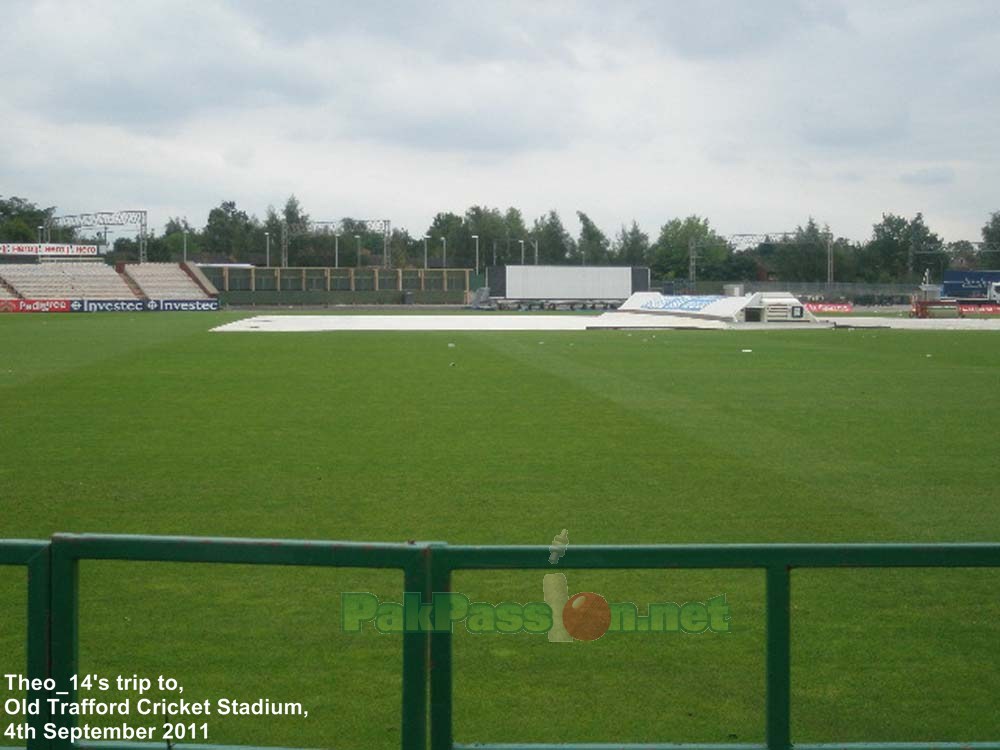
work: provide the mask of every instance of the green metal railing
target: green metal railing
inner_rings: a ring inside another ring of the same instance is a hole
[[[793,568],[888,567],[1000,567],[1000,544],[821,544],[801,545],[775,544],[767,545],[724,545],[572,546],[560,562],[559,568],[582,569],[764,569],[766,577],[766,665],[765,744],[698,744],[494,744],[456,745],[453,740],[452,701],[452,633],[432,633],[430,637],[431,660],[430,717],[432,750],[463,748],[482,750],[607,750],[624,747],[633,750],[787,750],[793,747],[790,726],[791,711],[790,574]],[[452,571],[466,569],[553,569],[548,562],[548,547],[434,545],[431,551],[431,585],[434,592],[450,592]],[[1000,750],[1000,742],[981,743],[917,743],[795,744],[796,750],[831,750],[848,747],[857,750],[931,750],[975,748],[979,750]]]
[[[215,563],[294,566],[402,569],[405,591],[428,592],[428,543],[401,544],[247,539],[56,534],[51,540],[51,675],[67,694],[62,699],[67,702],[75,700],[70,679],[76,673],[78,661],[78,569],[80,560],[120,560],[181,563]],[[402,749],[421,750],[426,747],[427,659],[426,637],[419,632],[402,635],[402,702],[401,713]],[[163,750],[163,743],[96,743],[77,743],[76,748],[148,747]],[[219,745],[183,744],[191,750],[221,750]],[[49,744],[53,750],[68,750],[72,746],[68,739]],[[70,726],[73,716],[52,717],[64,726]]]
[[[24,566],[27,574],[27,624],[26,647],[26,675],[30,680],[43,679],[49,675],[50,646],[49,641],[50,602],[50,543],[41,541],[25,540],[0,540],[0,565],[11,566]],[[26,719],[27,724],[34,729],[36,736],[41,737],[42,728],[48,719],[47,706],[44,699],[48,697],[45,691],[29,690],[26,697],[29,701],[40,700],[45,709]]]
[[[793,744],[791,734],[791,671],[790,572],[796,568],[836,568],[845,567],[1000,568],[1000,544],[840,544],[776,545],[739,545],[573,546],[560,563],[560,569],[763,569],[766,582],[766,687],[764,744],[494,744],[456,745],[453,740],[453,642],[451,631],[403,634],[402,672],[401,743],[404,750],[432,750],[475,747],[484,750],[608,750],[619,747],[634,750],[820,750],[1000,750],[1000,742]],[[28,676],[53,677],[64,691],[77,667],[78,629],[78,563],[82,559],[402,569],[405,592],[419,592],[424,602],[431,601],[432,592],[449,592],[454,570],[550,569],[547,546],[455,546],[434,542],[403,544],[138,536],[57,534],[50,542],[0,541],[0,564],[28,567]],[[162,749],[163,743],[76,743],[75,750]],[[40,731],[27,750],[71,750],[69,741],[44,743]],[[191,750],[224,750],[223,746],[183,744]],[[73,716],[55,716],[50,719],[67,727]],[[31,717],[32,725],[39,726],[50,717]],[[61,699],[73,701],[72,690]],[[30,697],[51,697],[42,693]]]

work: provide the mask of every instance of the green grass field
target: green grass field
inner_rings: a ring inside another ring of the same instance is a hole
[[[0,537],[42,539],[57,531],[545,545],[563,527],[573,543],[892,542],[999,541],[997,443],[1000,388],[1000,340],[995,334],[903,331],[212,334],[208,328],[241,315],[221,314],[0,316]],[[399,742],[400,638],[339,632],[339,593],[364,590],[398,601],[403,583],[396,573],[115,562],[82,564],[80,664],[86,673],[172,675],[186,687],[184,697],[299,700],[310,710],[308,719],[212,720],[210,742],[318,747],[394,747]],[[456,635],[456,741],[596,741],[759,742],[763,740],[764,575],[753,572],[568,571],[570,591],[596,590],[612,601],[689,601],[726,593],[734,616],[732,634],[607,636],[593,643],[554,644],[532,635]],[[800,741],[1000,740],[1000,570],[837,571],[793,573],[793,740]],[[22,671],[25,576],[17,569],[0,569],[0,674]],[[541,574],[530,572],[460,574],[455,589],[491,602],[540,600]]]

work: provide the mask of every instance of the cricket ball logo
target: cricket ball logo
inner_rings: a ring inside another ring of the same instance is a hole
[[[590,641],[599,639],[607,632],[611,624],[611,609],[607,600],[599,594],[592,592],[581,592],[569,597],[567,577],[561,573],[549,573],[543,577],[543,590],[544,600],[551,608],[553,624],[547,635],[549,642],[571,642],[575,640]],[[565,556],[568,543],[568,530],[564,529],[554,537],[550,546],[549,563],[555,565]]]

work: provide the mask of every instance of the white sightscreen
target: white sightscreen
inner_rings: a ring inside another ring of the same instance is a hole
[[[512,299],[624,299],[632,294],[632,272],[630,267],[523,266],[506,266],[506,297]]]

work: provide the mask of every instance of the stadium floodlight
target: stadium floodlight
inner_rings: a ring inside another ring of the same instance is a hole
[[[479,272],[479,236],[478,234],[472,235],[472,237],[475,241],[475,272],[478,276]]]
[[[356,234],[354,237],[357,242],[357,260],[356,264],[360,269],[361,263],[361,236]]]
[[[427,270],[428,266],[428,241],[431,237],[428,235],[424,235],[423,239],[424,253],[424,269]]]
[[[38,243],[42,245],[42,239],[43,239],[42,235],[44,228],[44,226],[40,225],[37,227],[38,233]]]
[[[187,260],[187,243],[188,231],[185,229],[183,232],[183,260],[186,264]]]
[[[518,241],[520,245],[521,253],[521,265],[525,265],[525,241],[522,239]]]
[[[446,237],[442,237],[443,254],[442,263],[442,268],[445,269],[447,268],[447,262],[446,258],[447,244]]]
[[[270,268],[270,232],[265,231],[266,249],[266,266]]]
[[[339,233],[335,233],[335,268],[339,268],[339,239],[340,235]]]
[[[534,238],[533,242],[534,248],[534,265],[538,265],[538,240]]]

